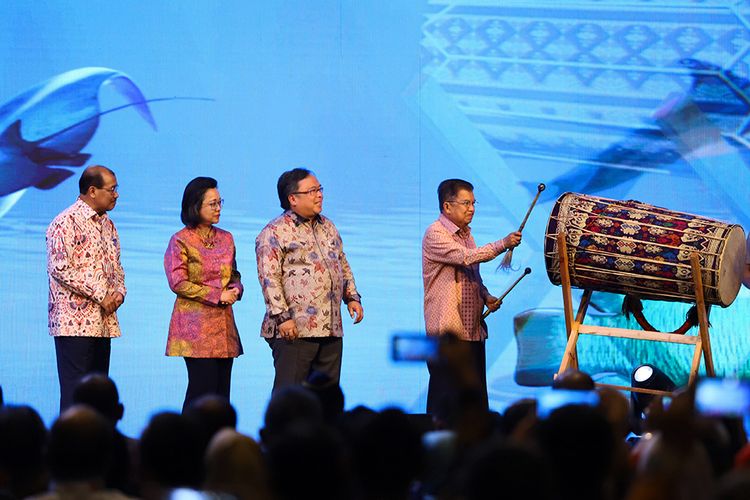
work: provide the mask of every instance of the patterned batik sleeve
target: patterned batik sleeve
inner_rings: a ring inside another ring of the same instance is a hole
[[[240,293],[237,300],[241,300],[242,296],[244,292],[244,287],[241,281],[241,275],[237,268],[236,255],[236,248],[234,244],[233,238],[231,239],[232,259],[231,264],[232,268],[229,283],[233,287],[238,289]]]
[[[284,297],[283,288],[282,264],[283,258],[283,250],[272,228],[266,227],[256,239],[256,257],[258,278],[269,316],[275,316],[289,312],[289,307]]]
[[[72,224],[65,224],[62,220],[52,224],[47,232],[46,239],[48,260],[47,265],[50,278],[77,294],[99,303],[103,300],[107,292],[107,283],[103,273],[94,272],[90,265],[78,266],[70,255],[74,251],[75,229]],[[85,239],[81,238],[82,244],[86,244]]]
[[[361,302],[361,297],[357,291],[352,271],[345,254],[343,250],[343,243],[341,238],[337,231],[336,236],[338,240],[338,248],[340,248],[340,253],[339,257],[343,273],[344,285],[343,289],[344,291],[343,297],[345,304],[353,300],[356,301]]]
[[[191,281],[191,274],[188,268],[188,248],[184,243],[174,236],[173,236],[165,253],[164,262],[165,273],[171,290],[179,296],[191,300],[195,300],[208,305],[219,305],[222,289],[204,284]],[[200,271],[195,270],[192,275],[200,275]]]
[[[121,262],[121,250],[119,236],[113,224],[112,228],[112,232],[114,236],[113,241],[115,257],[114,266],[115,290],[123,295],[123,299],[126,295],[127,291],[125,284],[125,274]]]
[[[482,278],[480,273],[479,275],[479,270],[477,270],[477,276],[479,287],[479,292],[483,303],[486,303],[487,299],[491,294],[487,288],[484,284]]]

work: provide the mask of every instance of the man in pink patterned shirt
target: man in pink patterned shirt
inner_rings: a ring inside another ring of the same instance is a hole
[[[487,331],[481,317],[484,306],[491,310],[501,307],[498,299],[490,294],[483,284],[479,271],[479,263],[492,260],[505,250],[515,247],[521,243],[521,232],[510,233],[502,239],[477,248],[469,226],[475,212],[475,201],[472,183],[458,179],[447,179],[438,186],[438,194],[441,216],[426,229],[422,244],[422,259],[424,290],[424,312],[427,335],[439,336],[452,334],[469,349],[471,362],[471,369],[476,375],[476,381],[486,405],[487,400],[485,346]],[[454,375],[438,361],[428,361],[430,376],[427,400],[427,413],[434,413],[444,398],[449,397],[454,393]]]
[[[61,412],[71,405],[74,386],[85,375],[92,372],[108,374],[110,357],[110,339],[121,335],[116,311],[123,302],[126,292],[123,269],[120,260],[120,247],[118,233],[106,213],[115,207],[118,196],[116,175],[107,167],[96,165],[87,168],[79,180],[79,196],[75,203],[58,215],[50,224],[46,234],[49,289],[48,323],[50,335],[54,337],[61,394],[60,405]]]

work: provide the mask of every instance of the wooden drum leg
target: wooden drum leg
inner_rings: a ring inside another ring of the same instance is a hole
[[[699,255],[696,251],[691,254],[691,265],[696,297],[696,308],[698,316],[699,326],[699,333],[701,340],[703,354],[705,362],[707,376],[714,377],[715,373],[711,348],[707,317]],[[695,374],[691,372],[691,381],[697,374],[697,369]]]
[[[569,272],[569,265],[567,249],[566,237],[565,233],[561,232],[557,234],[557,246],[560,270],[567,340],[566,349],[558,371],[558,375],[562,373],[569,368],[578,369],[578,360],[576,343],[578,338],[578,325],[581,323],[575,319],[573,315],[571,284]],[[585,306],[582,302],[578,312],[584,314],[588,304],[587,300]]]

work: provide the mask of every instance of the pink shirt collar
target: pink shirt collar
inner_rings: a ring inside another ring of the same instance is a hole
[[[471,233],[471,229],[468,225],[465,230],[462,230],[446,216],[442,212],[438,219],[443,226],[452,234],[458,233],[462,236],[465,236]]]

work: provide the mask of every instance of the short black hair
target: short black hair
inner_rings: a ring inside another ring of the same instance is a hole
[[[285,172],[279,177],[277,184],[277,191],[281,207],[285,210],[289,210],[291,207],[288,196],[297,190],[299,182],[309,176],[314,175],[314,173],[308,169],[302,168],[296,168]]]
[[[74,404],[84,404],[89,406],[111,421],[116,422],[122,417],[123,407],[120,402],[118,390],[113,380],[106,375],[99,373],[90,373],[82,378],[74,387],[73,396],[73,400]]]
[[[89,187],[103,188],[104,184],[104,180],[102,175],[102,171],[107,171],[110,175],[115,176],[114,172],[106,166],[100,165],[91,165],[84,170],[79,180],[79,193],[84,195],[88,191]]]
[[[199,427],[193,420],[186,416],[171,412],[162,412],[152,416],[141,436],[138,452],[142,473],[164,487],[173,488],[181,487],[198,488],[202,480],[203,451],[201,444]]]
[[[208,177],[196,177],[187,184],[183,193],[181,213],[181,220],[187,227],[196,227],[200,222],[200,217],[199,213],[203,202],[204,196],[207,190],[217,188],[218,183],[214,178]]]
[[[97,478],[104,478],[112,459],[114,434],[112,426],[103,416],[97,413],[94,409],[84,405],[76,405],[65,411],[55,422],[50,429],[47,453],[47,461],[52,478],[58,482],[89,480]]]
[[[0,407],[0,469],[9,472],[11,478],[33,477],[35,473],[44,469],[44,451],[46,447],[48,435],[44,423],[36,410],[28,406],[21,406],[8,405]],[[15,493],[19,496],[20,491],[10,485],[10,491]]]
[[[444,203],[452,198],[456,197],[460,190],[465,190],[473,192],[474,187],[470,182],[460,179],[448,179],[441,182],[438,187],[439,210],[442,212]]]

